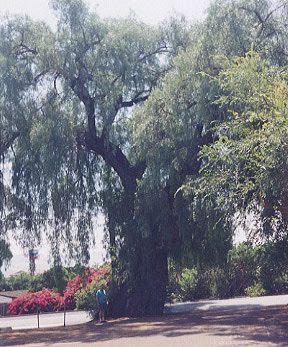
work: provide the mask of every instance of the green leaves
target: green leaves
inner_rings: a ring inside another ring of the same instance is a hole
[[[206,187],[209,186],[211,194],[216,193],[226,197],[226,204],[236,204],[238,208],[246,210],[248,206],[252,208],[259,206],[262,210],[269,201],[278,212],[277,219],[286,225],[286,216],[281,213],[281,205],[286,203],[286,194],[283,184],[286,180],[286,162],[283,158],[288,129],[286,100],[288,95],[287,72],[285,68],[277,68],[272,66],[255,52],[251,52],[244,58],[239,58],[231,61],[230,66],[219,74],[215,80],[220,86],[225,97],[219,97],[217,103],[226,111],[225,134],[222,133],[223,124],[217,128],[218,139],[213,145],[204,147],[201,153],[203,159],[206,163],[202,170]],[[280,232],[281,226],[273,224],[272,230]]]

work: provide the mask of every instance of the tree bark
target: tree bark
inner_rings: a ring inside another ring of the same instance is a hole
[[[167,253],[165,248],[157,234],[157,230],[151,230],[149,237],[144,238],[139,230],[135,216],[135,211],[136,185],[131,183],[131,186],[126,186],[123,193],[124,195],[123,203],[124,207],[123,213],[125,222],[123,228],[124,242],[120,250],[118,261],[119,271],[117,275],[125,280],[112,284],[112,297],[110,301],[110,313],[115,316],[138,316],[157,315],[162,314],[166,298],[166,289],[168,281],[168,272]]]

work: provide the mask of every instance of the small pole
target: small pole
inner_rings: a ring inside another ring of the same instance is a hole
[[[37,302],[37,323],[38,329],[40,327],[39,316],[39,306]]]
[[[65,299],[66,299],[64,296],[64,327],[66,327],[66,302]]]

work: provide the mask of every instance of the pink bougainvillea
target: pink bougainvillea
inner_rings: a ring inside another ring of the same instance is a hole
[[[50,289],[44,289],[38,292],[27,293],[13,300],[10,304],[8,309],[8,313],[12,315],[19,315],[33,313],[37,313],[37,309],[41,312],[48,312],[61,310],[63,306],[62,303],[61,296],[57,293]]]
[[[91,268],[89,268],[86,271],[87,280],[86,283],[86,289],[93,281],[100,282],[100,281],[104,282],[104,285],[108,285],[111,274],[111,267],[109,266],[103,266],[97,269]]]
[[[77,276],[72,280],[67,283],[66,289],[64,292],[65,303],[67,309],[73,309],[76,307],[75,296],[76,292],[82,289],[86,289],[90,286],[92,282],[103,282],[107,286],[109,282],[109,279],[111,275],[111,267],[106,265],[96,269],[94,268],[86,268],[83,274]]]

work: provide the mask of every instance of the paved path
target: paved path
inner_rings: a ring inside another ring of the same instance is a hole
[[[160,317],[150,317],[135,319],[129,318],[110,320],[103,325],[93,321],[82,325],[44,329],[21,330],[0,334],[0,346],[11,347],[17,346],[32,347],[132,347],[249,347],[288,347],[288,308],[281,306],[275,306],[249,310],[240,309],[229,312],[221,312],[214,310],[197,310],[189,313],[164,315]]]
[[[280,295],[276,296],[269,296],[257,297],[253,298],[247,297],[228,299],[220,300],[204,300],[192,302],[179,303],[165,306],[166,313],[182,313],[189,312],[197,310],[202,311],[208,311],[212,310],[233,312],[233,310],[238,309],[254,309],[267,307],[271,306],[288,305],[288,295]]]
[[[0,318],[0,329],[10,327],[14,330],[23,329],[37,328],[37,315],[30,315],[28,316],[19,316]],[[45,327],[52,327],[63,326],[64,320],[64,315],[63,311],[58,313],[46,313],[40,314],[39,321],[40,328]],[[70,311],[66,313],[66,326],[85,323],[91,320],[91,318],[87,312],[83,311]]]
[[[166,305],[165,310],[167,314],[182,313],[187,313],[195,311],[209,311],[213,310],[231,312],[236,309],[244,309],[242,310],[262,308],[271,306],[286,305],[288,304],[288,295],[280,295],[276,296],[270,296],[251,298],[246,297],[220,300],[204,300],[193,302],[179,303],[170,305]],[[0,318],[0,328],[7,328],[11,327],[13,330],[20,329],[24,329],[37,328],[37,315],[30,315],[28,316],[21,316]],[[64,317],[63,312],[58,313],[44,314],[40,314],[40,327],[52,327],[63,326]],[[66,312],[66,326],[85,323],[91,320],[87,312],[83,311]]]

